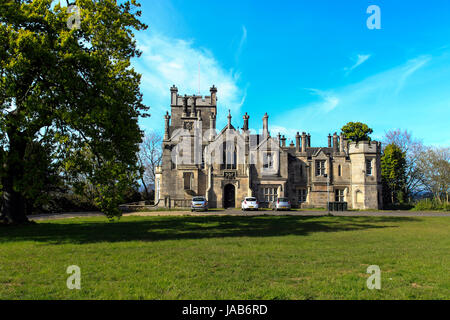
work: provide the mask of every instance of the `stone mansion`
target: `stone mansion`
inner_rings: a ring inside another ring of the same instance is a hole
[[[156,168],[155,181],[155,200],[160,207],[188,207],[193,196],[206,196],[210,207],[239,207],[245,196],[255,196],[262,206],[269,205],[279,197],[288,197],[294,207],[326,207],[327,201],[347,202],[348,208],[359,209],[377,209],[382,207],[380,158],[381,152],[381,143],[374,141],[365,141],[357,143],[347,141],[342,134],[328,135],[328,147],[311,147],[311,134],[297,132],[295,140],[286,145],[286,137],[279,134],[272,136],[269,130],[267,113],[263,118],[263,133],[254,133],[249,130],[249,114],[243,115],[243,128],[233,127],[231,113],[228,114],[228,123],[221,131],[216,130],[217,100],[217,89],[214,85],[210,89],[210,96],[180,95],[175,85],[170,89],[171,97],[171,112],[165,115],[165,125],[162,162],[160,167]]]

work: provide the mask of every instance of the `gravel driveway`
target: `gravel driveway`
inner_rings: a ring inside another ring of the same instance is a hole
[[[247,216],[270,215],[281,215],[304,216],[323,216],[328,214],[324,211],[315,211],[311,210],[299,211],[294,210],[290,211],[273,211],[267,210],[244,212],[237,209],[227,209],[225,210],[216,210],[205,212],[175,211],[154,211],[142,212],[124,213],[124,216],[181,216],[185,215],[194,216],[222,215],[227,216]],[[405,211],[357,211],[331,212],[335,216],[384,216],[405,217],[428,216],[446,216],[450,217],[450,212]],[[97,212],[76,212],[75,213],[45,214],[28,216],[29,219],[37,221],[44,220],[79,218],[87,217],[104,216],[104,214]]]

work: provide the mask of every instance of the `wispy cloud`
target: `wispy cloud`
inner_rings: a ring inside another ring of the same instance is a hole
[[[305,89],[316,95],[320,97],[321,97],[322,101],[318,103],[315,104],[315,109],[320,112],[324,112],[326,113],[331,111],[338,106],[339,102],[339,98],[335,96],[332,92],[329,92],[317,89],[311,88],[309,88]]]
[[[238,47],[236,51],[236,53],[235,57],[236,61],[238,61],[241,54],[244,46],[246,42],[247,38],[247,30],[245,26],[243,24],[242,29],[242,33],[240,41]]]
[[[397,122],[401,119],[404,109],[398,108],[397,96],[403,87],[407,87],[409,79],[413,79],[412,76],[432,60],[431,56],[420,56],[396,67],[373,75],[357,83],[330,90],[306,89],[314,95],[318,96],[319,100],[294,108],[287,112],[279,114],[274,120],[274,125],[283,128],[286,133],[311,130],[312,133],[322,133],[325,140],[325,133],[338,130],[344,124],[349,121],[362,121],[374,126],[376,120],[380,125],[386,122],[387,118],[379,115],[385,114],[391,117],[398,117]],[[291,119],[297,119],[294,123]]]
[[[245,100],[246,92],[238,86],[239,72],[225,69],[208,49],[198,47],[191,41],[166,37],[154,32],[152,35],[138,35],[138,45],[143,54],[141,58],[135,63],[136,68],[142,75],[142,85],[145,102],[151,106],[151,122],[160,125],[163,114],[170,108],[170,95],[169,88],[173,83],[177,86],[180,94],[198,94],[199,88],[199,68],[200,70],[200,94],[209,96],[209,88],[214,84],[218,89],[218,99],[221,106],[220,110],[231,110],[237,114]],[[223,118],[219,115],[218,119]]]
[[[343,69],[346,71],[346,75],[347,75],[362,64],[368,60],[371,56],[370,54],[358,54],[355,59],[352,59],[356,61],[355,62],[351,67],[347,67]]]

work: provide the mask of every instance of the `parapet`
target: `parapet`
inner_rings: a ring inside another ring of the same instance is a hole
[[[371,153],[375,154],[379,152],[381,147],[380,142],[378,142],[373,140],[371,141],[361,141],[357,143],[355,142],[350,142],[349,145],[349,154],[367,153]]]

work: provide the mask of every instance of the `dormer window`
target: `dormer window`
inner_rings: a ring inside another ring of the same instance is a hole
[[[316,176],[324,176],[325,174],[325,164],[326,160],[316,160],[315,165],[316,163]]]
[[[273,169],[274,167],[274,153],[268,152],[263,154],[263,168],[266,169]]]

